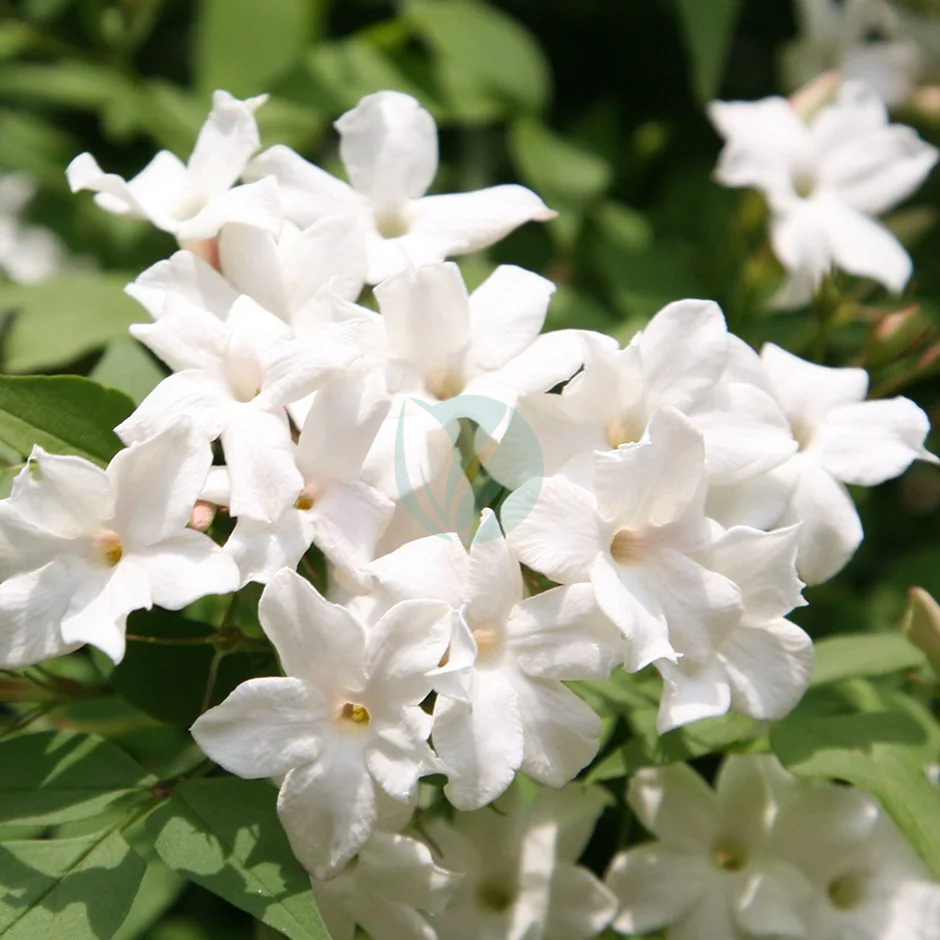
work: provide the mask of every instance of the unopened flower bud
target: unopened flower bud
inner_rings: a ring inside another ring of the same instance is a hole
[[[191,514],[190,527],[197,531],[204,532],[208,530],[214,520],[217,508],[216,505],[208,501],[199,499],[195,504]]]
[[[801,119],[808,123],[824,108],[833,102],[842,84],[842,75],[836,71],[830,71],[817,77],[790,96],[790,101],[794,110]]]
[[[926,337],[932,328],[922,315],[919,305],[914,305],[902,310],[887,314],[879,320],[872,331],[866,364],[871,367],[894,361],[909,351]]]
[[[205,239],[180,241],[180,247],[184,249],[192,252],[205,261],[217,271],[221,271],[221,266],[218,236]]]
[[[911,642],[924,652],[933,670],[940,676],[940,605],[927,591],[918,587],[912,587],[909,592],[909,605],[901,629]]]

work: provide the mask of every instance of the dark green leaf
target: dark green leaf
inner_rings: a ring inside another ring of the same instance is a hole
[[[925,663],[925,656],[903,636],[896,634],[865,634],[853,635],[845,634],[820,640],[815,645],[815,665],[811,685],[821,685],[849,678],[883,675],[922,667]]]
[[[8,371],[25,372],[65,364],[92,350],[100,348],[116,337],[125,337],[130,324],[148,319],[141,306],[124,293],[124,287],[134,276],[113,273],[81,272],[62,275],[37,285],[7,284],[0,286],[0,310],[14,310],[15,316],[4,346],[4,365]]]
[[[0,823],[23,825],[53,825],[97,815],[119,799],[145,792],[158,782],[118,747],[96,736],[67,732],[48,731],[18,736],[0,743]]]
[[[27,456],[35,443],[52,452],[77,455],[102,464],[107,463],[122,446],[112,429],[133,412],[133,402],[121,393],[84,378],[73,376],[0,376],[0,440],[22,455]]]
[[[711,101],[718,93],[741,8],[741,0],[676,0],[679,18],[691,59],[694,87],[701,102]]]
[[[113,827],[102,832],[70,839],[10,842],[0,846],[0,935],[6,940],[108,940],[121,925],[137,893],[145,868],[143,860],[131,850],[118,829]]]
[[[166,803],[147,818],[146,825],[154,840],[157,851],[169,867],[295,940],[330,940],[318,912],[308,877],[294,857],[276,813],[276,789],[264,781],[249,781],[229,777],[189,781],[177,786]]]

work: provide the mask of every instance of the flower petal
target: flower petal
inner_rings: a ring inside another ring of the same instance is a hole
[[[718,834],[718,805],[715,793],[695,771],[685,764],[673,764],[662,767],[641,769],[633,776],[628,787],[628,802],[645,828],[659,838],[664,848],[709,857]]]

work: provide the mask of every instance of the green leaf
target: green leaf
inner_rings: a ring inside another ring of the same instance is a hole
[[[919,669],[925,664],[924,654],[914,646],[903,636],[896,634],[866,634],[852,635],[844,634],[817,641],[815,645],[815,665],[811,683],[815,686],[831,683],[850,678],[883,675],[906,670]]]
[[[34,444],[39,444],[51,452],[77,455],[102,464],[107,463],[122,446],[112,429],[130,415],[134,404],[122,393],[104,387],[88,379],[75,376],[0,376],[0,440],[24,456],[28,455]]]
[[[188,728],[201,713],[215,650],[212,644],[186,645],[153,644],[129,639],[125,657],[110,675],[109,683],[125,700],[159,721]],[[150,611],[136,611],[129,616],[127,630],[129,636],[146,636],[166,638],[192,638],[212,635],[215,631],[209,624],[189,619],[176,613],[155,609]],[[274,674],[276,670],[272,652],[249,653],[237,652],[225,655],[219,664],[209,704],[217,704],[240,683],[256,675]]]
[[[58,62],[52,65],[20,62],[4,68],[0,75],[0,97],[89,110],[96,110],[121,103],[130,105],[138,99],[139,93],[136,83],[115,68],[72,59]]]
[[[139,888],[145,867],[143,860],[130,848],[117,828],[112,827],[101,832],[70,839],[9,842],[0,846],[0,937],[10,940],[108,940],[121,925]]]
[[[694,87],[699,98],[703,103],[711,101],[718,93],[741,8],[741,0],[676,0],[680,23],[691,59]]]
[[[110,341],[103,355],[90,374],[90,378],[106,386],[124,393],[137,405],[165,377],[165,372],[141,344],[128,335]]]
[[[54,825],[98,815],[118,800],[136,794],[144,793],[158,782],[117,746],[97,737],[78,733],[49,731],[22,735],[0,743],[0,823],[23,825]]]
[[[910,711],[884,711],[825,717],[791,716],[771,727],[771,747],[784,765],[797,776],[841,780],[866,789],[876,797],[936,876],[940,878],[940,826],[936,825],[940,797],[926,774],[927,759],[936,758],[936,740],[932,743],[922,721]],[[911,701],[907,708],[919,708]]]
[[[509,145],[514,160],[525,182],[550,201],[553,196],[577,203],[583,203],[598,196],[608,188],[612,180],[612,168],[601,158],[556,135],[537,121],[530,119],[520,119],[513,124],[509,137]]]
[[[170,798],[145,821],[159,854],[170,868],[216,894],[294,940],[329,940],[329,935],[319,915],[307,874],[295,859],[276,813],[276,790],[269,783],[228,777],[188,781],[175,788]]]
[[[542,111],[547,105],[551,90],[551,73],[546,57],[532,35],[517,21],[490,6],[470,0],[416,0],[406,8],[405,19],[431,46],[439,63],[451,77],[449,84],[453,84],[455,73],[462,77],[456,81],[464,87],[451,88],[453,107],[459,108],[460,98],[474,86],[500,103],[504,102],[532,112]]]
[[[0,286],[0,310],[15,310],[15,316],[4,346],[4,365],[8,371],[27,372],[65,364],[107,344],[113,338],[126,336],[129,324],[147,319],[144,310],[123,291],[132,275],[91,272],[79,272],[63,275],[37,285],[8,284]]]
[[[195,70],[197,87],[207,94],[219,88],[241,97],[267,92],[275,80],[287,71],[316,36],[327,10],[325,0],[201,0],[198,6]]]

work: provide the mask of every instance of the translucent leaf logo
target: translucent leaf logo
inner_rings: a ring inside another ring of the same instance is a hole
[[[395,477],[399,495],[406,510],[419,527],[429,534],[456,532],[463,536],[471,532],[482,508],[494,505],[509,491],[514,491],[529,481],[535,481],[525,488],[526,498],[514,508],[511,520],[501,520],[506,531],[518,525],[531,509],[538,496],[543,470],[543,458],[536,435],[530,425],[505,403],[487,396],[461,395],[444,401],[431,403],[411,398],[403,402],[396,428],[395,457]],[[499,537],[495,530],[489,537]]]

